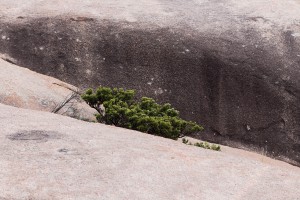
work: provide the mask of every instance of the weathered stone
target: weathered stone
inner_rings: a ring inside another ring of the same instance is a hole
[[[296,200],[300,195],[300,168],[293,166],[289,164],[239,149],[234,149],[222,146],[219,152],[183,144],[181,142],[134,131],[96,123],[89,123],[50,113],[17,108],[0,104],[0,189],[0,199],[11,200],[17,199],[48,200],[87,199],[108,200],[128,199],[149,200],[157,199],[164,200],[187,200],[236,199],[250,200],[257,199]]]
[[[221,1],[208,1],[204,0],[190,1],[179,0],[173,1],[149,0],[137,3],[132,0],[113,1],[105,0],[100,3],[96,0],[82,2],[69,0],[58,2],[35,0],[29,0],[25,5],[23,1],[0,0],[1,11],[0,52],[9,54],[18,64],[47,75],[53,76],[76,86],[85,87],[103,85],[136,89],[140,94],[154,97],[162,102],[170,102],[181,111],[183,117],[197,121],[205,126],[206,132],[194,136],[201,138],[267,153],[270,156],[296,164],[300,164],[300,107],[300,78],[299,64],[300,60],[300,25],[300,2],[296,0],[285,1],[281,0],[270,1],[266,0],[254,1],[237,0]]]
[[[38,110],[51,112],[60,114],[83,120],[92,121],[97,121],[94,115],[96,111],[88,106],[79,96],[79,90],[75,87],[69,84],[62,82],[57,79],[34,72],[25,68],[19,67],[3,60],[14,60],[6,55],[0,55],[0,102],[4,104],[11,105],[17,107]]]

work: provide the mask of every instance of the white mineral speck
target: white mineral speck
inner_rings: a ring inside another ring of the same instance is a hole
[[[86,74],[90,75],[92,72],[90,69],[87,69],[86,72]]]
[[[300,33],[294,33],[290,35],[294,36],[292,37],[300,37]]]
[[[162,88],[157,88],[159,89],[155,91],[155,94],[162,94],[164,92]]]
[[[246,128],[248,131],[252,129],[251,128],[248,124],[246,127]]]

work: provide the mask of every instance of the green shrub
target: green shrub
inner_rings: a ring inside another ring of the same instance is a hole
[[[220,145],[213,144],[212,146],[211,144],[211,149],[217,151],[221,151],[221,149]]]
[[[98,122],[139,131],[172,139],[178,139],[179,136],[203,130],[203,128],[194,122],[182,120],[179,116],[179,112],[168,103],[161,105],[157,103],[152,98],[144,97],[139,101],[134,101],[135,91],[133,90],[125,90],[121,88],[119,89],[115,88],[113,89],[106,87],[100,87],[95,91],[89,89],[81,96],[91,107],[96,109],[100,113],[96,115]]]
[[[221,149],[222,148],[218,145],[214,144],[210,144],[207,142],[200,142],[200,143],[198,142],[193,145],[199,147],[203,148],[208,149],[209,149],[217,151],[220,151]]]
[[[203,148],[217,151],[221,151],[221,149],[220,145],[212,144],[211,144],[207,142],[197,142],[193,144],[194,143],[189,142],[189,140],[185,138],[182,138],[182,143],[189,145],[192,145]]]
[[[185,144],[188,144],[189,142],[189,140],[185,138],[182,138],[182,142]]]

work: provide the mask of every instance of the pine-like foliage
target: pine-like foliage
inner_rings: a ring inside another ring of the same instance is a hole
[[[125,90],[121,88],[119,89],[115,88],[113,89],[106,87],[100,87],[95,91],[89,89],[81,96],[90,106],[98,111],[97,118],[98,122],[139,131],[172,139],[178,139],[179,136],[203,130],[204,128],[194,122],[182,120],[179,116],[179,111],[175,110],[169,103],[161,105],[155,102],[155,99],[144,97],[139,101],[134,101],[135,91],[133,90]]]

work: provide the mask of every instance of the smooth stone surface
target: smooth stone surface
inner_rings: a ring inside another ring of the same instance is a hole
[[[54,78],[37,73],[28,69],[17,66],[2,59],[10,59],[6,56],[0,54],[0,103],[17,107],[43,111],[53,112],[64,115],[83,120],[92,121],[97,121],[94,115],[96,111],[86,104],[76,92],[81,92],[78,88]]]
[[[275,199],[279,200],[294,199],[299,199],[300,193],[300,169],[283,162],[274,160],[260,155],[226,147],[222,147],[222,151],[218,152],[187,145],[168,139],[157,137],[134,131],[93,123],[89,123],[50,113],[21,109],[0,104],[0,194],[0,199],[41,199],[45,200],[82,199],[108,200],[125,199],[160,199],[164,200],[175,199],[231,200],[236,199],[250,200],[257,199]]]

